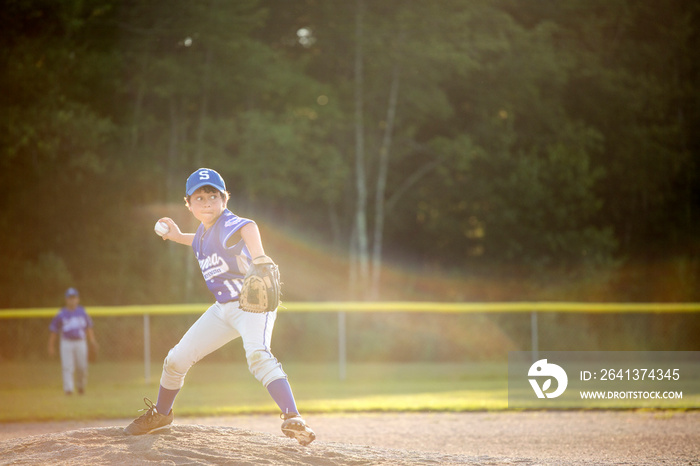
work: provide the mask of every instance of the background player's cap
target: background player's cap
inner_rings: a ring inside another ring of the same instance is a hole
[[[198,189],[204,186],[211,186],[222,192],[226,192],[226,187],[223,178],[214,170],[206,168],[200,168],[189,176],[186,183],[186,195],[190,196]]]
[[[65,296],[66,297],[78,296],[79,294],[77,290],[77,289],[71,287],[66,291]]]

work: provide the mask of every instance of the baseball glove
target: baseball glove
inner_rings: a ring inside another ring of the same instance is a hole
[[[240,308],[245,311],[255,313],[262,313],[275,311],[278,307],[280,303],[281,287],[280,277],[278,267],[268,256],[260,256],[253,260],[245,277],[240,296]]]

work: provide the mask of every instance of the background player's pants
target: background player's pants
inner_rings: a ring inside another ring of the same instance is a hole
[[[82,392],[86,388],[88,372],[88,349],[86,340],[71,340],[62,338],[60,342],[60,351],[62,367],[63,381],[63,388],[65,392],[73,392],[77,384],[78,391]]]
[[[192,325],[177,345],[171,349],[165,359],[160,383],[165,389],[176,390],[182,388],[186,374],[193,365],[207,355],[234,339],[241,336],[250,372],[266,387],[272,381],[286,377],[281,365],[271,352],[270,347],[272,333],[277,312],[263,313],[253,313],[242,311],[237,301],[224,304],[215,303]]]

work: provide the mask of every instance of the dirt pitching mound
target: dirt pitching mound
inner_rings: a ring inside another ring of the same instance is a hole
[[[122,427],[85,428],[77,430],[19,438],[0,442],[0,464],[104,465],[135,464],[143,465],[162,464],[174,465],[225,464],[248,465],[274,464],[297,465],[349,465],[388,464],[394,465],[439,464],[495,464],[491,458],[441,454],[433,452],[398,450],[334,443],[314,442],[311,446],[301,447],[296,441],[279,436],[230,427],[222,427],[195,425],[175,425],[157,433],[141,436],[126,436]],[[530,460],[499,458],[496,464],[533,464]]]

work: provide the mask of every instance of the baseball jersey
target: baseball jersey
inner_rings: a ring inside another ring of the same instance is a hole
[[[254,221],[239,217],[226,208],[214,225],[207,229],[201,223],[196,232],[192,246],[207,286],[218,302],[223,303],[238,300],[244,278],[251,261],[251,256],[241,236],[240,229],[245,225]]]
[[[75,310],[70,310],[64,307],[59,312],[53,319],[49,327],[51,332],[60,333],[62,338],[73,340],[85,339],[85,330],[92,327],[93,323],[83,306],[78,305]]]

